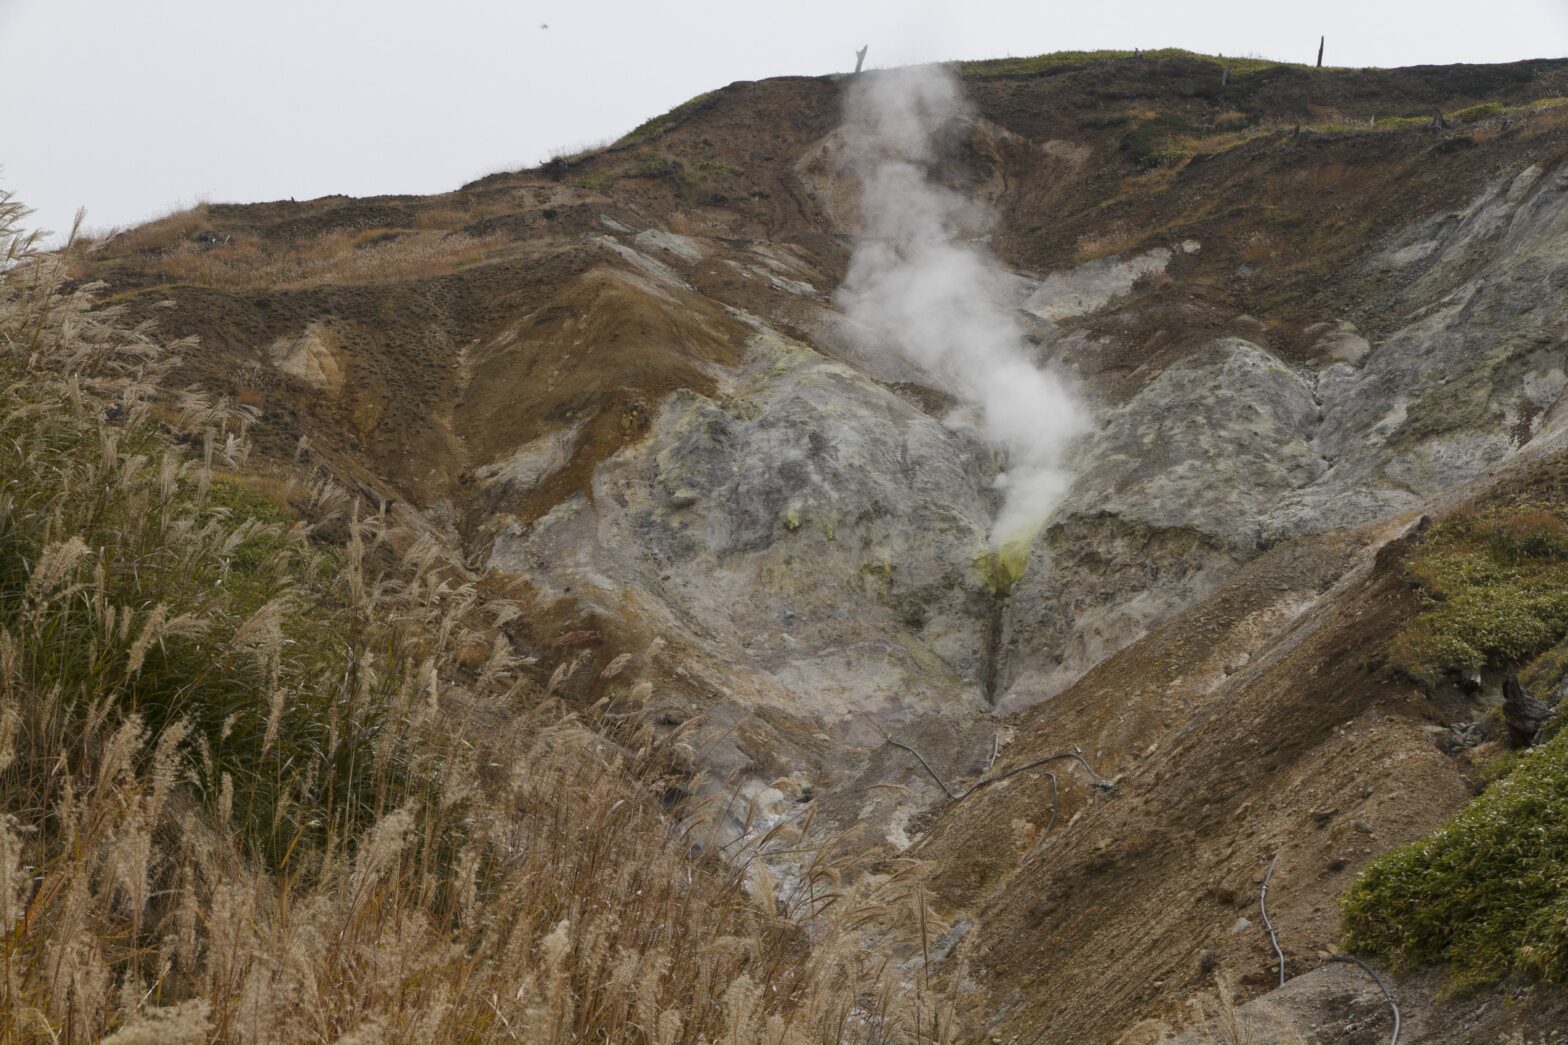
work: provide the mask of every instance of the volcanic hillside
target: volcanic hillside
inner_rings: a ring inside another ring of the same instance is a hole
[[[525,601],[507,641],[577,707],[600,698],[601,668],[659,639],[652,691],[633,712],[695,751],[689,788],[721,800],[736,838],[813,812],[815,832],[845,832],[878,874],[914,858],[941,934],[928,958],[1000,1041],[1158,1042],[1195,1023],[1222,983],[1263,1040],[1385,1041],[1388,1010],[1364,972],[1323,958],[1348,946],[1397,971],[1407,1040],[1483,1042],[1560,1027],[1568,1002],[1534,978],[1563,976],[1568,943],[1538,922],[1518,960],[1451,940],[1383,932],[1401,900],[1391,884],[1342,919],[1340,902],[1369,861],[1438,829],[1504,768],[1481,801],[1567,751],[1508,756],[1502,685],[1513,672],[1549,706],[1563,681],[1568,603],[1538,584],[1568,552],[1568,431],[1560,406],[1568,365],[1568,61],[1344,71],[1155,51],[966,63],[958,69],[972,111],[934,176],[995,212],[988,247],[1010,271],[1036,359],[1066,375],[1092,407],[1094,429],[1073,448],[1073,486],[1019,574],[987,546],[1001,455],[977,435],[952,387],[898,356],[868,350],[834,301],[859,231],[858,188],[844,166],[858,144],[841,119],[851,76],[739,82],[690,101],[604,148],[481,179],[444,195],[204,205],[69,252],[73,276],[170,336],[197,336],[174,379],[248,407],[259,473],[317,467]],[[1268,910],[1284,955],[1285,988],[1257,905],[1270,864]],[[1491,900],[1443,916],[1504,929]],[[1433,998],[1459,979],[1486,993],[1465,1002]],[[1546,885],[1517,920],[1568,900]],[[802,872],[780,853],[767,882]]]

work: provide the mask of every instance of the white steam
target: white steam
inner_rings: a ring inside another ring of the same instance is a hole
[[[984,437],[1006,450],[1007,467],[997,481],[1004,498],[990,536],[993,547],[1030,540],[1060,501],[1068,482],[1061,461],[1070,442],[1086,425],[1086,411],[1057,377],[1036,365],[1008,297],[1005,276],[977,240],[991,224],[986,210],[932,180],[945,143],[963,131],[968,113],[957,78],[939,66],[925,66],[858,76],[848,94],[845,117],[853,173],[860,182],[862,229],[838,300],[851,319],[863,325],[877,344],[894,349],[950,381],[958,396],[981,410]]]

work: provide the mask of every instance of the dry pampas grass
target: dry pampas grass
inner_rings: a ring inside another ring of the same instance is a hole
[[[934,928],[905,868],[863,875],[803,821],[725,840],[719,798],[667,806],[668,793],[723,794],[690,779],[683,733],[663,738],[607,702],[574,710],[534,676],[507,636],[518,607],[482,598],[458,556],[366,512],[324,476],[254,476],[245,449],[246,408],[166,390],[167,347],[66,281],[66,263],[20,231],[21,207],[0,196],[0,986],[0,1040],[50,1042],[518,1041],[531,1042],[903,1042],[956,1040],[961,1026],[921,956]],[[599,674],[598,687],[644,705],[652,691],[635,658],[616,658]]]

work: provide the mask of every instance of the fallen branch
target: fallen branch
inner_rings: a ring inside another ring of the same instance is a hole
[[[1393,994],[1383,979],[1366,961],[1350,955],[1336,955],[1328,958],[1320,968],[1330,963],[1344,963],[1357,965],[1370,976],[1389,1004],[1393,1018],[1393,1024],[1390,1045],[1398,1045],[1402,1027],[1401,1013]],[[1260,912],[1272,946],[1279,962],[1280,987],[1285,985],[1285,960],[1277,938],[1276,932],[1268,916],[1266,908],[1266,896],[1269,884],[1278,860],[1277,852],[1269,866],[1260,889]]]
[[[1260,913],[1272,946],[1278,959],[1279,977],[1280,987],[1285,985],[1285,959],[1279,944],[1276,932],[1269,918],[1266,908],[1266,896],[1270,880],[1277,864],[1278,854],[1276,853],[1269,866],[1260,889]]]
[[[1113,785],[1096,773],[1078,751],[1055,754],[1020,765],[998,775],[983,777],[957,797],[962,799],[988,786],[1051,763],[1064,760],[1072,760],[1083,766],[1094,780],[1093,786],[1099,790],[1111,790]]]
[[[1069,752],[1058,753],[1020,765],[995,776],[985,775],[963,791],[956,791],[937,773],[919,750],[893,737],[867,715],[867,720],[884,738],[889,744],[906,751],[914,756],[925,770],[951,800],[959,801],[990,785],[1001,782],[1022,773],[1056,761],[1072,760],[1083,766],[1093,779],[1095,788],[1109,792],[1113,787],[1112,783],[1101,777],[1083,757],[1079,749]],[[992,766],[999,746],[999,738],[993,738]]]
[[[868,717],[867,720],[882,734],[887,743],[906,751],[913,755],[932,778],[942,789],[949,799],[956,801],[960,800],[972,792],[973,788],[961,793],[954,792],[950,786],[940,777],[921,753],[915,748],[895,739]]]
[[[1393,1023],[1390,1045],[1398,1045],[1401,1031],[1401,1013],[1392,993],[1380,975],[1366,962],[1353,956],[1345,955],[1336,955],[1329,958],[1325,964],[1337,962],[1357,965],[1371,977],[1388,1002],[1392,1011]]]
[[[1057,761],[1071,760],[1082,766],[1092,779],[1094,789],[1101,791],[1111,791],[1115,785],[1100,776],[1081,754],[1081,749],[1058,753],[1020,765],[995,776],[990,775],[999,753],[1000,733],[994,734],[992,750],[985,773],[981,778],[963,791],[956,791],[938,774],[919,750],[891,736],[867,715],[867,720],[884,738],[888,743],[913,755],[951,801],[957,802],[990,785]],[[1018,861],[1020,867],[1034,858],[1049,839],[1058,815],[1058,779],[1054,772],[1047,771],[1045,775],[1050,789],[1049,819],[1036,842]]]

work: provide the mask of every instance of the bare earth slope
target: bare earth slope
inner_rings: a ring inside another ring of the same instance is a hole
[[[1568,63],[1323,72],[1175,56],[965,66],[973,114],[942,175],[999,214],[991,247],[1010,268],[1038,356],[1065,369],[1095,408],[1095,432],[1075,449],[1075,486],[1017,582],[1004,590],[983,566],[999,461],[935,376],[861,349],[834,301],[857,229],[855,189],[838,160],[856,144],[839,126],[844,79],[792,78],[730,85],[656,120],[608,149],[478,181],[443,196],[210,205],[113,238],[79,261],[82,275],[199,347],[186,353],[189,381],[257,408],[257,445],[281,464],[307,454],[532,597],[537,610],[512,636],[545,673],[663,640],[661,682],[644,710],[669,728],[700,715],[695,763],[734,795],[735,831],[759,829],[807,808],[878,850],[927,860],[935,901],[954,930],[947,967],[974,980],[1000,1041],[1160,1041],[1219,974],[1254,996],[1276,984],[1272,950],[1256,922],[1256,880],[1278,853],[1274,914],[1291,976],[1311,971],[1339,938],[1336,898],[1366,858],[1428,832],[1469,798],[1469,761],[1438,740],[1482,715],[1485,696],[1418,684],[1388,666],[1387,645],[1417,605],[1397,562],[1413,525],[1555,457],[1563,437],[1568,343]],[[1027,773],[954,804],[885,732],[920,749],[949,781],[1015,765],[1077,746],[1114,789],[1096,793],[1064,763],[1055,819],[1046,777]],[[1328,1041],[1376,1041],[1381,1031],[1311,1031],[1339,996],[1327,990],[1300,1003],[1299,1029]],[[1431,1016],[1427,1040],[1493,1040],[1500,1026]],[[1509,1019],[1549,1021],[1556,1000],[1535,996]],[[1409,981],[1425,1013],[1435,984]]]

